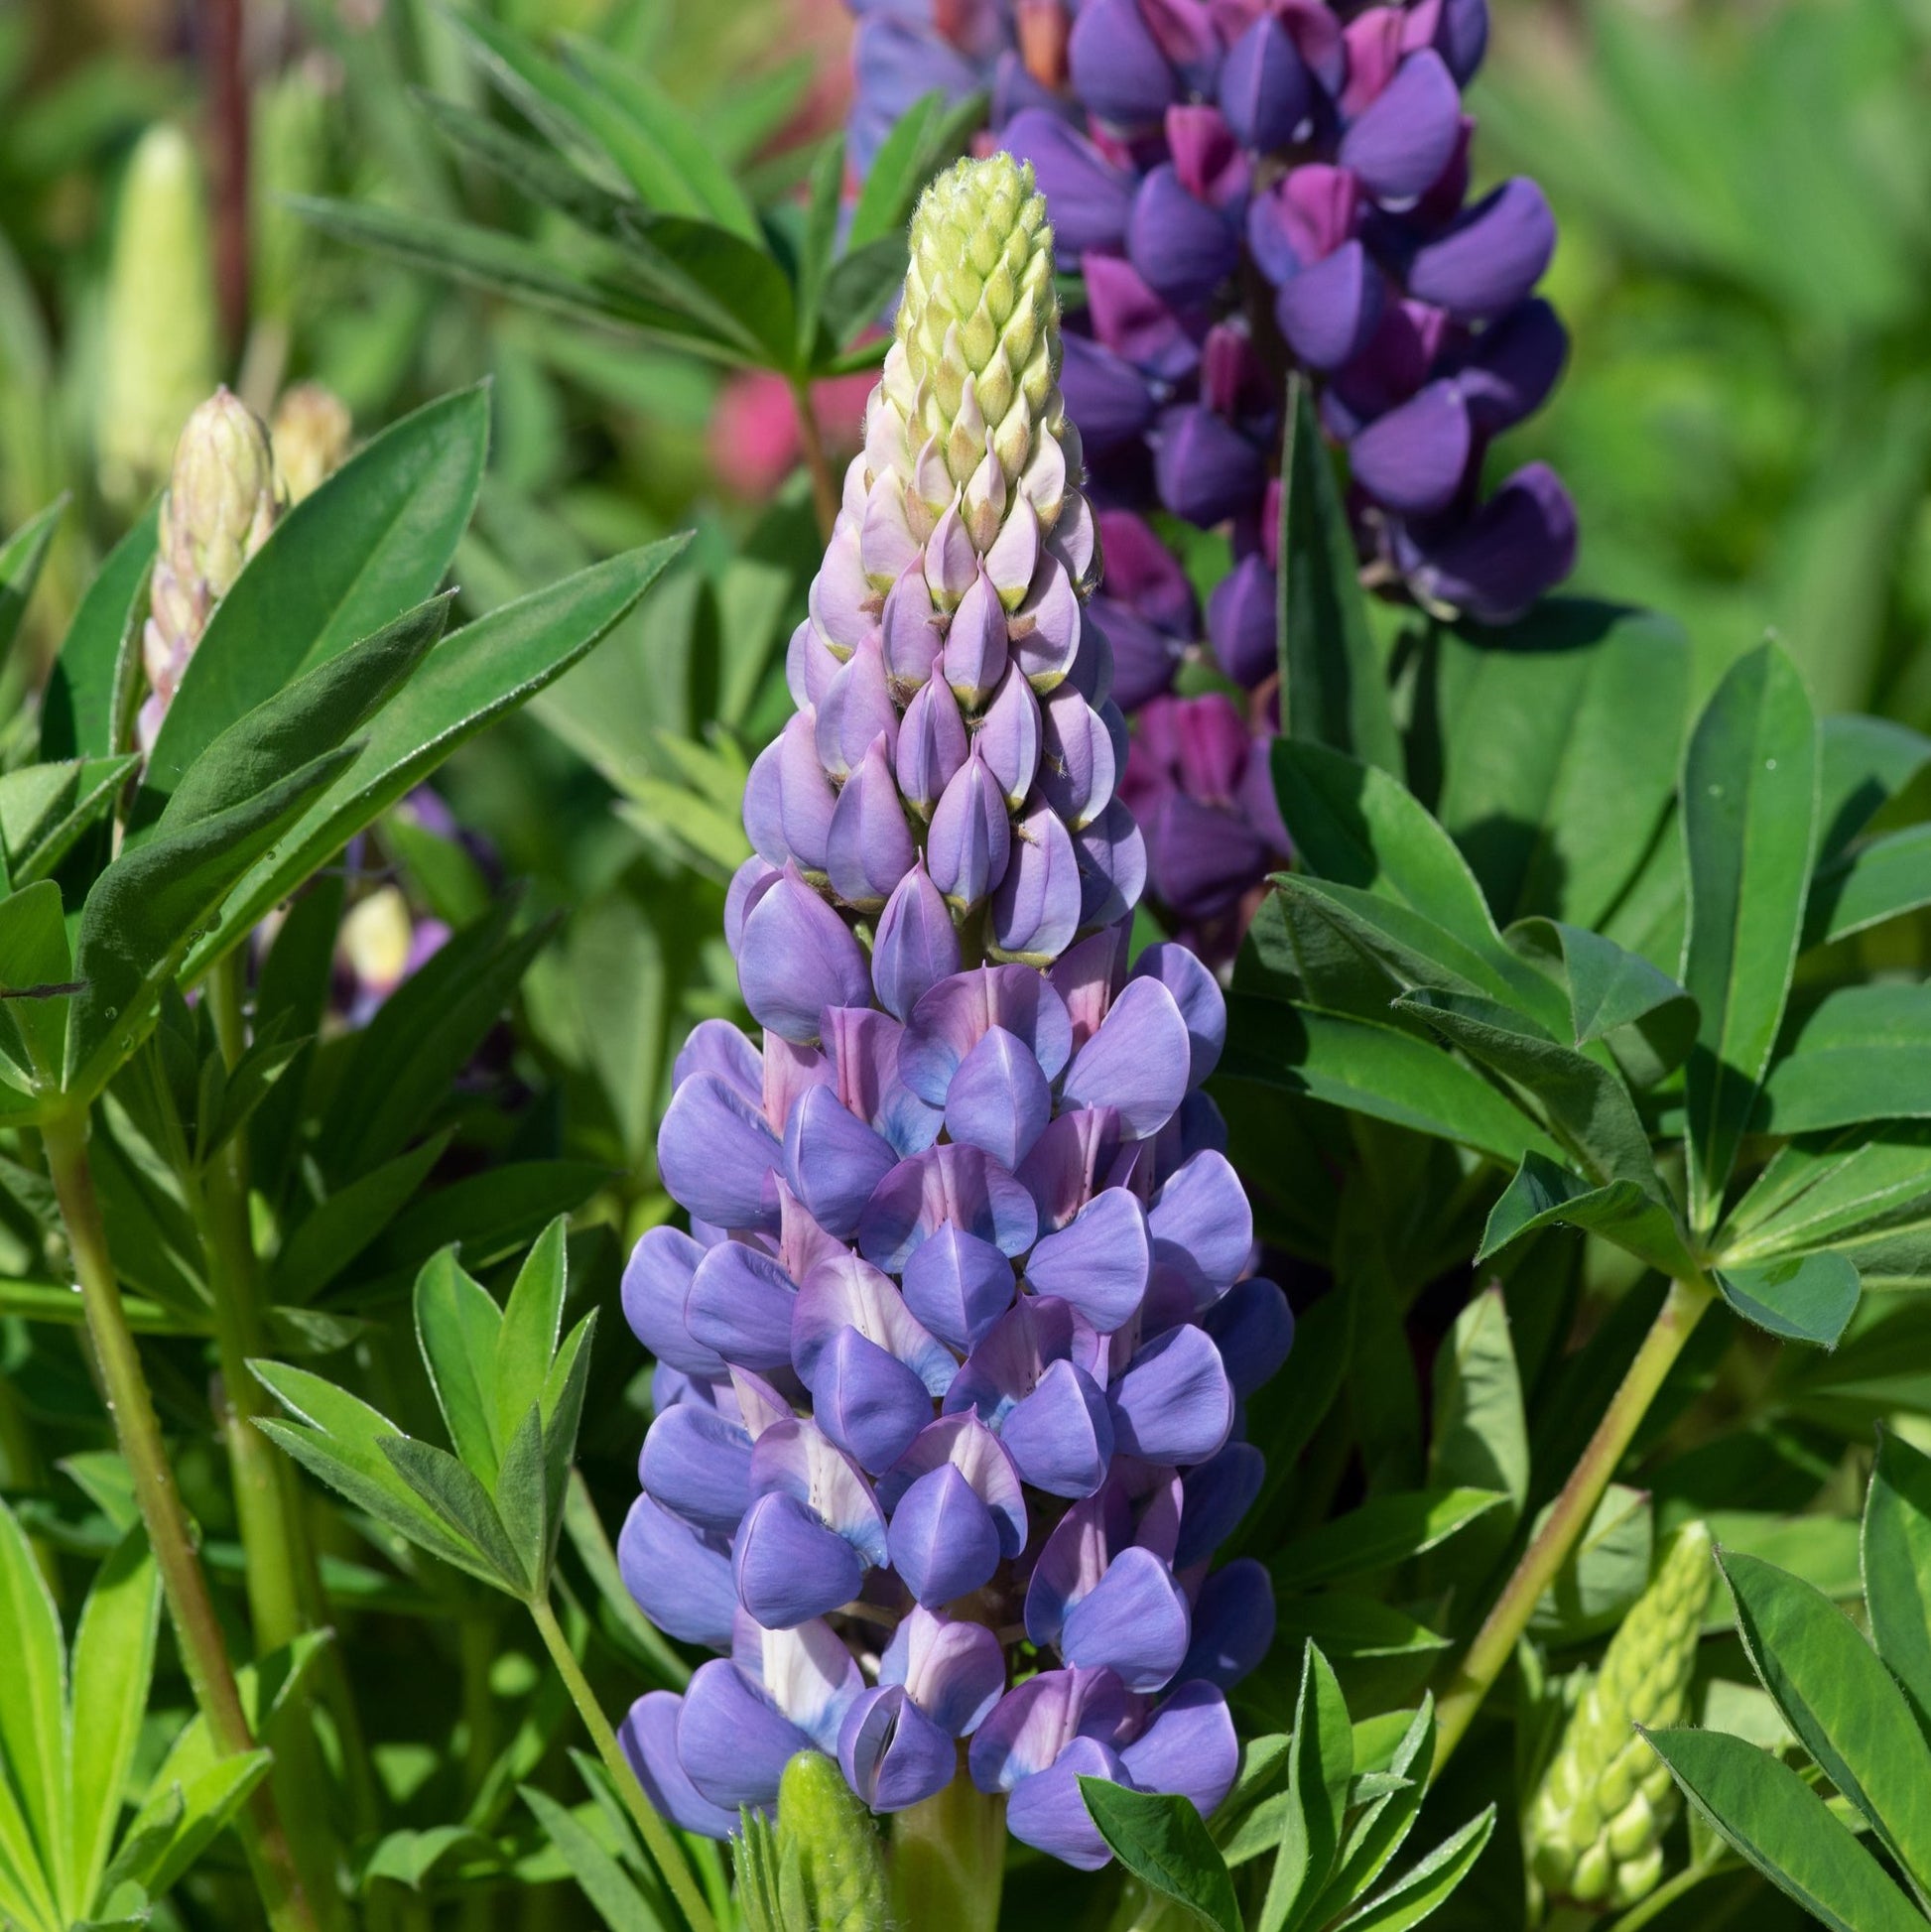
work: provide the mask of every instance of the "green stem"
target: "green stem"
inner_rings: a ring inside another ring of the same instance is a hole
[[[546,1597],[531,1599],[528,1608],[544,1642],[645,1846],[695,1932],[715,1932],[713,1919],[671,1828],[649,1803]]]
[[[1522,1556],[1439,1702],[1436,1755],[1431,1776],[1438,1776],[1514,1649],[1534,1610],[1583,1533],[1649,1407],[1716,1291],[1701,1277],[1672,1283],[1664,1303],[1596,1431],[1541,1527]]]
[[[87,1155],[85,1111],[62,1111],[41,1128],[81,1292],[88,1331],[122,1455],[127,1462],[192,1690],[217,1752],[224,1757],[251,1752],[256,1746],[170,1463],[135,1339],[125,1320]],[[259,1784],[236,1822],[271,1926],[278,1932],[317,1932],[316,1916],[294,1864],[269,1781]]]
[[[950,1932],[996,1932],[1004,1864],[1003,1800],[979,1792],[963,1767],[941,1792],[893,1816],[891,1861],[894,1910],[898,1921],[909,1927],[945,1927]]]
[[[804,458],[809,472],[815,509],[822,539],[829,542],[839,507],[840,491],[812,402],[809,383],[793,384],[793,393]]]

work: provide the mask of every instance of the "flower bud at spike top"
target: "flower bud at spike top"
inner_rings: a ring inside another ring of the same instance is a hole
[[[139,712],[137,735],[143,751],[151,750],[170,703],[215,608],[273,529],[283,506],[269,435],[261,421],[223,386],[193,411],[181,434],[160,515],[157,554],[150,586],[150,612],[143,632],[143,658],[150,691]]]
[[[352,419],[345,403],[333,391],[317,382],[300,382],[284,391],[275,406],[270,431],[275,469],[290,507],[306,499],[339,467],[349,452],[353,437]]]
[[[1704,1611],[1716,1575],[1710,1531],[1697,1521],[1675,1532],[1648,1587],[1610,1639],[1601,1665],[1578,1702],[1529,1813],[1531,1873],[1549,1899],[1606,1911],[1627,1909],[1652,1891],[1663,1874],[1663,1838],[1674,1817],[1678,1797],[1667,1767],[1633,1727],[1669,1727],[1683,1721]]]
[[[1076,432],[1061,399],[1050,215],[1028,168],[1002,155],[960,164],[930,188],[915,219],[906,295],[831,542],[788,661],[799,719],[746,791],[754,845],[729,898],[740,984],[762,1040],[710,1019],[685,1042],[658,1143],[661,1172],[692,1229],[652,1228],[628,1263],[625,1310],[659,1362],[641,1494],[620,1539],[625,1580],[658,1626],[715,1649],[681,1696],[653,1692],[626,1731],[645,1789],[681,1825],[724,1836],[741,1806],[768,1809],[796,1752],[823,1751],[874,1813],[910,1809],[962,1779],[1000,1797],[1016,1837],[1089,1869],[1109,1857],[1079,1796],[1081,1773],[1217,1805],[1233,1780],[1238,1750],[1223,1692],[1265,1654],[1274,1609],[1261,1565],[1214,1560],[1254,1490],[1240,1405],[1288,1350],[1293,1321],[1279,1288],[1252,1275],[1253,1224],[1205,1082],[1226,1029],[1222,989],[1194,955],[1173,944],[1127,953],[1146,854],[1112,788],[1122,736],[1106,635],[1085,615],[1100,565]],[[881,660],[880,629],[911,614],[932,629],[924,667],[897,640],[865,703],[891,708],[850,766],[841,729],[819,729],[844,666]],[[829,867],[788,841],[824,816],[788,808],[820,792],[832,805]],[[952,630],[969,621],[978,676],[951,676]],[[937,705],[962,727],[959,745],[910,712]]]

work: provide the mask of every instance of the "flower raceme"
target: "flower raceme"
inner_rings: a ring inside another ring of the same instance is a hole
[[[720,1020],[690,1035],[658,1142],[661,1172],[692,1229],[653,1228],[626,1269],[625,1312],[657,1359],[657,1405],[619,1554],[632,1592],[660,1628],[717,1651],[680,1696],[653,1692],[632,1709],[625,1737],[647,1790],[684,1827],[724,1836],[741,1806],[768,1807],[795,1752],[825,1750],[874,1811],[908,1808],[963,1775],[1008,1801],[1015,1835],[1086,1868],[1108,1857],[1078,1792],[1081,1773],[1219,1803],[1237,1760],[1223,1690],[1265,1653],[1274,1617],[1264,1570],[1211,1559],[1257,1492],[1262,1459],[1240,1439],[1241,1401],[1285,1355],[1292,1322],[1278,1287],[1249,1276],[1252,1220],[1203,1082],[1219,1057],[1225,1021],[1219,985],[1184,948],[1153,946],[1128,966],[1127,933],[1144,866],[1139,833],[1114,794],[1123,752],[1107,638],[1083,610],[1099,565],[1077,436],[1061,399],[1051,232],[1031,172],[1002,155],[961,165],[931,188],[915,219],[906,296],[831,543],[789,657],[796,713],[752,773],[745,816],[756,849],[729,894],[728,934],[762,1048]]]

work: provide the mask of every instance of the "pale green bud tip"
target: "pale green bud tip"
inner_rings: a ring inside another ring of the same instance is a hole
[[[1685,1716],[1702,1620],[1715,1580],[1708,1526],[1696,1521],[1677,1530],[1664,1550],[1648,1586],[1612,1636],[1599,1670],[1578,1701],[1530,1812],[1531,1863],[1538,1882],[1550,1897],[1605,1909],[1628,1907],[1647,1894],[1663,1876],[1661,1842],[1675,1814],[1677,1797],[1667,1769],[1634,1729],[1672,1726]]]
[[[341,399],[322,384],[304,381],[287,389],[277,403],[271,428],[271,440],[275,466],[290,506],[304,500],[340,465],[347,454],[352,437],[352,418]]]
[[[185,568],[206,585],[213,600],[223,596],[274,525],[281,501],[269,433],[258,417],[223,386],[193,412],[180,436],[162,515],[161,548],[179,571]]]
[[[782,1860],[788,1865],[795,1859],[811,1923],[820,1932],[876,1932],[887,1920],[887,1887],[879,1836],[874,1821],[850,1789],[835,1760],[814,1750],[793,1756],[785,1768],[779,1794],[779,1833]]]

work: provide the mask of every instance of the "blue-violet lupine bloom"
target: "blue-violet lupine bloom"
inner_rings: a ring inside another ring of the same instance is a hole
[[[1125,950],[1145,864],[1138,830],[1114,794],[1124,754],[1107,638],[1084,610],[1099,565],[1077,436],[1062,404],[1051,229],[1031,170],[1003,155],[961,164],[931,187],[915,218],[906,293],[831,543],[788,659],[797,712],[751,773],[744,814],[755,848],[728,895],[728,936],[762,1048],[724,1021],[704,1021],[685,1043],[659,1140],[660,1172],[692,1224],[649,1231],[625,1271],[625,1312],[656,1359],[656,1407],[619,1552],[628,1587],[659,1628],[716,1652],[680,1696],[652,1692],[631,1711],[624,1736],[647,1791],[682,1826],[723,1836],[742,1806],[769,1806],[787,1758],[810,1745],[837,1756],[854,1791],[881,1814],[918,1804],[961,1776],[1007,1801],[1015,1835],[1087,1868],[1108,1857],[1078,1793],[1081,1772],[1217,1805],[1234,1778],[1237,1748],[1223,1694],[1268,1648],[1274,1606],[1258,1563],[1212,1561],[1258,1491],[1262,1458],[1241,1439],[1241,1401],[1285,1356],[1293,1325],[1280,1289],[1251,1275],[1252,1219],[1203,1083],[1222,1050],[1225,1009],[1212,974],[1181,946]]]
[[[1540,407],[1562,370],[1567,335],[1536,286],[1554,250],[1554,220],[1538,187],[1520,178],[1470,200],[1471,120],[1461,97],[1487,45],[1486,0],[1418,0],[1349,9],[1314,0],[850,0],[858,17],[851,150],[862,169],[894,117],[926,91],[989,91],[991,139],[1034,165],[1066,257],[1079,260],[1087,301],[1067,340],[1063,392],[1080,426],[1102,518],[1159,509],[1230,535],[1236,560],[1205,610],[1206,656],[1251,696],[1252,726],[1272,730],[1279,451],[1286,372],[1296,369],[1315,386],[1322,427],[1348,454],[1352,516],[1365,579],[1441,612],[1505,623],[1568,575],[1576,550],[1573,505],[1553,470],[1531,462],[1484,498],[1480,482],[1489,442]],[[1156,610],[1129,589],[1130,618],[1116,633],[1117,700],[1130,718],[1165,686],[1201,633],[1191,602]],[[1156,853],[1151,889],[1192,936],[1196,916],[1171,895]],[[1269,844],[1272,826],[1250,820],[1240,843],[1255,855]],[[1258,857],[1236,900],[1262,877]]]

